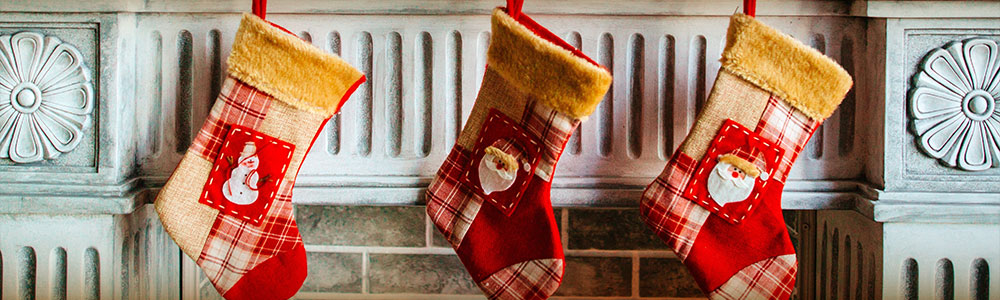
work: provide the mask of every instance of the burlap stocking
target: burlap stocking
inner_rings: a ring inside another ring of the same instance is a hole
[[[158,195],[155,206],[164,227],[184,253],[193,258],[222,295],[229,299],[287,299],[297,292],[307,273],[304,247],[292,214],[291,191],[301,163],[325,121],[336,112],[365,76],[335,56],[325,53],[291,34],[255,16],[247,14],[243,17],[229,61],[228,76],[207,119],[177,168]]]

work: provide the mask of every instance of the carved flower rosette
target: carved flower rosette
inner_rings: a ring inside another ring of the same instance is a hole
[[[8,158],[17,163],[26,163],[56,158],[62,153],[69,152],[79,144],[83,137],[83,131],[89,124],[94,101],[93,88],[81,55],[77,49],[55,37],[32,32],[21,32],[16,34],[0,36],[0,158]]]
[[[909,96],[909,109],[912,119],[911,128],[918,138],[917,144],[926,153],[946,165],[969,171],[981,171],[1000,165],[1000,113],[997,102],[1000,97],[1000,63],[998,59],[998,43],[992,40],[980,38],[975,38],[951,43],[928,54],[920,66],[920,70],[913,78],[914,84]]]

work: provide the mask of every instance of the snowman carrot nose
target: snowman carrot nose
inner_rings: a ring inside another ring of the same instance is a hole
[[[719,162],[727,163],[741,170],[746,174],[750,176],[757,177],[761,174],[760,170],[752,163],[735,155],[731,154],[725,154],[718,158]],[[733,178],[738,177],[737,172],[733,172]]]

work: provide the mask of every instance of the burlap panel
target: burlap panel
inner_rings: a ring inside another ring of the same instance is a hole
[[[291,143],[295,145],[291,161],[285,174],[282,185],[292,184],[303,161],[311,142],[322,124],[324,117],[320,114],[296,108],[282,101],[272,101],[266,116],[257,130],[266,135]]]
[[[700,161],[726,119],[731,119],[752,130],[755,129],[770,97],[770,93],[738,77],[724,69],[720,69],[717,79],[706,103],[696,121],[693,128],[681,146],[680,151],[695,159]]]
[[[173,174],[159,194],[155,203],[155,207],[165,230],[169,233],[184,253],[195,259],[199,257],[210,230],[218,214],[218,210],[198,202],[213,164],[194,153],[188,152],[184,157]]]
[[[490,109],[495,109],[501,112],[516,122],[520,122],[528,99],[528,95],[507,82],[504,78],[494,71],[487,68],[479,94],[468,119],[456,143],[465,149],[471,151],[476,141],[483,123],[487,116]]]

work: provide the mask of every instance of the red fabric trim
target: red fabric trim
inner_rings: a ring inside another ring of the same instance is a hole
[[[362,75],[357,81],[353,83],[351,87],[345,92],[337,106],[337,108],[334,112],[334,114],[338,113],[341,109],[341,108],[355,91],[359,88],[360,85],[366,81],[366,76]]]
[[[537,176],[533,176],[516,212],[508,217],[503,212],[488,205],[483,205],[480,209],[461,244],[456,251],[475,282],[480,282],[504,268],[524,261],[553,258],[564,259],[562,246],[550,199],[550,183]]]
[[[258,265],[249,272],[243,275],[240,280],[223,295],[224,298],[232,300],[237,299],[289,299],[299,291],[307,275],[306,253],[303,244],[299,241],[294,248],[288,251],[281,252]]]
[[[523,4],[523,0],[507,0],[507,3],[508,13],[511,17],[516,19],[520,16]]]
[[[763,201],[753,216],[735,225],[714,214],[710,214],[695,240],[690,253],[685,263],[701,288],[705,291],[713,291],[742,269],[754,263],[776,256],[795,253],[787,231],[781,211],[781,193],[783,189],[783,182],[774,182],[762,192]]]
[[[571,52],[576,56],[584,59],[595,66],[605,68],[585,55],[578,49],[570,45],[562,39],[537,23],[526,14],[520,13],[516,16],[512,15],[508,12],[511,17],[519,23],[527,28],[540,37]]]
[[[265,19],[266,15],[267,0],[253,0],[252,5],[252,13],[262,19]]]
[[[743,3],[743,8],[744,14],[749,15],[747,16],[755,17],[756,7],[756,0],[744,0]]]

